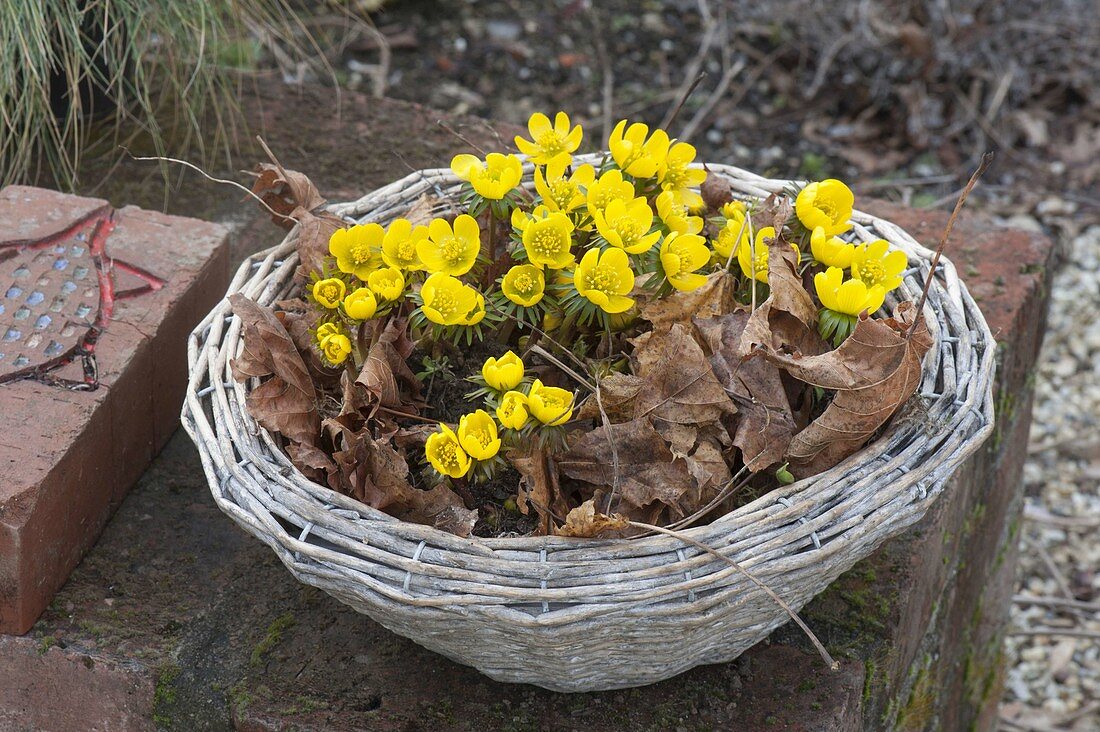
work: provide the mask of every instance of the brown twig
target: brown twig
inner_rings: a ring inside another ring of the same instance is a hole
[[[612,429],[610,420],[603,405],[599,380],[593,375],[596,380],[594,393],[608,444],[612,454],[612,489],[607,501],[607,511],[610,512],[613,501],[620,486],[620,460]]]
[[[921,295],[916,304],[916,315],[906,334],[906,338],[910,338],[923,316],[923,308],[925,303],[940,260],[951,232],[965,202],[981,176],[988,168],[994,156],[991,151],[984,154],[977,168],[971,176],[966,186],[963,190],[946,225],[931,262],[929,273],[925,281]]]
[[[682,533],[666,528],[634,521],[628,521],[629,525],[674,537],[711,555],[730,565],[763,591],[786,611],[790,617],[806,635],[817,650],[821,657],[831,670],[839,670],[839,664],[833,659],[820,641],[793,609],[769,587],[738,563],[714,549]]]
[[[486,151],[463,135],[455,129],[442,120],[440,119],[435,123],[440,127],[449,132],[457,138],[472,148],[482,156],[487,155]]]

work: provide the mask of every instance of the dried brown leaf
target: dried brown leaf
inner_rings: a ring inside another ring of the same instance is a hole
[[[749,312],[739,311],[722,316],[695,321],[697,330],[709,347],[711,365],[716,376],[731,396],[738,409],[733,435],[733,444],[741,450],[745,465],[755,473],[781,461],[797,428],[779,370],[776,366],[762,358],[741,359],[738,352],[742,334],[749,319]]]
[[[270,431],[277,432],[294,441],[315,446],[319,435],[320,419],[316,404],[316,393],[308,370],[287,331],[272,311],[237,293],[229,298],[233,311],[242,321],[243,351],[231,364],[236,379],[243,381],[251,377],[268,378],[249,393],[246,404],[250,413],[257,422]]]
[[[702,490],[693,476],[685,459],[673,455],[665,441],[646,417],[624,423],[598,427],[580,437],[557,462],[563,474],[601,489],[611,490],[616,479],[612,465],[615,459],[612,448],[617,455],[619,468],[616,506],[625,516],[650,523],[656,521],[667,508],[673,520],[688,515],[702,504]]]
[[[904,334],[913,322],[914,309],[911,303],[903,303],[895,309],[894,318],[879,321],[862,316],[853,332],[837,350],[822,355],[799,358],[773,352],[766,353],[766,358],[806,383],[836,391],[836,395],[823,414],[795,436],[786,452],[793,472],[799,478],[817,474],[856,452],[910,397],[920,385],[922,359],[933,343],[923,318],[908,339]]]
[[[307,478],[316,482],[325,483],[335,490],[339,490],[339,478],[337,465],[325,451],[313,445],[298,443],[291,443],[286,446],[286,451],[292,462]]]
[[[741,307],[734,298],[737,288],[736,279],[727,271],[723,270],[709,275],[705,284],[690,292],[674,292],[670,295],[652,300],[641,310],[641,317],[651,323],[655,331],[665,330],[675,323],[689,324],[695,317],[711,317],[731,312]]]
[[[333,456],[342,479],[343,491],[362,502],[403,520],[430,525],[463,536],[469,536],[477,519],[477,511],[467,509],[458,495],[446,485],[438,485],[429,490],[419,490],[408,482],[409,469],[406,460],[386,441],[376,439],[365,429],[355,433],[338,419],[325,420],[325,427],[333,436],[333,442],[338,449]]]
[[[750,356],[759,345],[775,352],[809,355],[824,353],[828,348],[816,330],[817,308],[798,274],[798,258],[790,244],[781,237],[777,237],[769,246],[769,281],[770,295],[752,314],[745,327],[740,346],[741,357]]]
[[[729,179],[722,175],[716,174],[707,169],[707,176],[700,188],[700,194],[708,210],[713,211],[719,210],[724,204],[733,200],[733,194]]]
[[[566,517],[564,525],[555,529],[554,533],[559,536],[591,538],[615,532],[621,532],[630,527],[627,519],[618,514],[605,515],[596,511],[594,499],[589,499],[570,511]]]
[[[556,488],[557,480],[551,472],[558,469],[556,463],[551,463],[544,448],[536,447],[529,452],[525,453],[513,452],[508,454],[509,460],[521,476],[516,505],[525,516],[529,513],[528,504],[535,509],[540,518],[540,534],[549,534],[554,523],[553,515],[564,516],[570,509],[564,498]]]
[[[406,362],[407,357],[411,351],[411,344],[406,334],[403,321],[389,321],[381,334],[370,348],[356,382],[365,387],[381,406],[397,409],[403,405],[411,405],[419,396],[420,384]],[[413,398],[408,400],[402,398],[403,390]]]
[[[321,270],[328,253],[328,242],[333,232],[346,225],[342,219],[323,210],[326,201],[319,193],[315,185],[303,174],[272,163],[262,163],[257,166],[258,175],[251,190],[278,214],[272,217],[276,224],[288,229],[296,222],[299,226],[297,246],[302,266],[307,272]]]

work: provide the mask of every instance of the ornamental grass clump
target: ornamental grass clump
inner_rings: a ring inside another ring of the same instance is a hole
[[[536,112],[515,144],[520,153],[457,154],[450,163],[462,192],[450,198],[428,196],[392,221],[350,224],[323,212],[324,202],[303,175],[264,165],[254,189],[277,213],[299,223],[300,297],[275,303],[282,335],[248,326],[259,317],[239,299],[246,353],[277,352],[276,386],[253,389],[248,406],[261,425],[286,436],[289,458],[310,478],[405,520],[427,523],[461,535],[550,534],[589,536],[633,532],[629,522],[681,527],[716,517],[779,485],[817,474],[859,450],[916,390],[931,336],[912,304],[897,296],[908,258],[883,241],[851,242],[853,194],[842,181],[829,179],[789,188],[764,200],[735,200],[728,184],[695,162],[695,147],[641,123],[618,122],[602,155],[573,158],[584,143],[582,128],[561,111],[552,117]]]

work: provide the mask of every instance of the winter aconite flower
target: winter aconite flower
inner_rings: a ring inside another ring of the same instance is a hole
[[[433,219],[428,226],[429,238],[418,241],[416,245],[416,252],[423,265],[430,271],[455,276],[463,275],[472,268],[481,249],[480,229],[475,219],[467,214],[462,214],[455,219],[453,226],[444,219]]]
[[[819,300],[826,309],[848,316],[857,316],[865,310],[869,313],[874,313],[882,306],[886,292],[882,286],[876,284],[869,287],[862,281],[855,279],[843,280],[843,270],[837,267],[830,267],[825,272],[815,275],[814,283]]]
[[[869,287],[876,285],[881,286],[886,293],[901,285],[901,274],[908,265],[907,256],[899,250],[890,251],[888,242],[880,239],[856,248],[851,259],[851,271],[852,277],[861,281]]]
[[[579,124],[570,129],[570,121],[566,112],[557,112],[552,126],[548,117],[540,112],[535,112],[529,119],[527,127],[532,139],[528,140],[516,135],[514,140],[517,148],[537,165],[549,164],[553,159],[568,164],[572,154],[579,146],[582,139],[582,129]]]
[[[336,309],[345,297],[346,289],[345,283],[341,280],[337,278],[321,279],[314,283],[312,290],[313,297],[321,306],[327,309]]]
[[[573,233],[576,225],[561,211],[546,211],[544,218],[537,218],[539,211],[536,211],[536,218],[529,219],[522,226],[522,242],[530,263],[540,267],[544,266],[556,269],[567,267],[575,261],[571,250]]]
[[[386,265],[408,271],[421,270],[423,266],[417,254],[417,243],[428,237],[428,227],[421,225],[414,228],[408,220],[399,217],[393,221],[386,230],[381,247],[381,257]]]
[[[722,205],[719,212],[722,217],[726,219],[737,218],[739,214],[742,220],[747,209],[746,203],[742,201],[733,200],[727,202]]]
[[[338,366],[346,360],[351,351],[351,342],[343,328],[338,323],[322,323],[316,330],[314,334],[317,346],[325,362],[331,366]]]
[[[536,379],[530,388],[527,398],[527,404],[530,414],[541,423],[547,426],[557,426],[565,423],[571,418],[573,410],[573,395],[565,389],[543,385],[541,381]]]
[[[631,182],[624,180],[621,170],[610,170],[603,174],[596,180],[588,184],[586,191],[586,204],[590,213],[597,210],[602,210],[611,202],[615,200],[630,201],[635,198],[635,188]]]
[[[374,223],[356,225],[346,229],[337,229],[331,236],[329,242],[329,253],[336,258],[338,270],[354,275],[361,280],[365,281],[370,272],[382,265],[380,251],[385,233],[381,225]]]
[[[769,261],[769,251],[768,240],[776,240],[776,235],[774,227],[764,227],[756,232],[754,243],[751,249],[747,238],[742,240],[737,255],[740,266],[744,274],[764,283],[768,283]],[[801,254],[796,245],[791,244],[799,260],[801,262]]]
[[[617,200],[610,202],[602,211],[598,210],[591,212],[599,234],[610,244],[632,254],[639,254],[648,251],[660,237],[660,231],[651,232],[653,221],[653,214],[645,198],[640,197],[628,202]]]
[[[670,231],[691,234],[697,234],[702,230],[704,223],[702,217],[690,215],[689,207],[685,204],[682,196],[674,191],[664,191],[655,198],[655,206],[658,216]]]
[[[466,326],[471,326],[476,325],[482,321],[485,317],[486,313],[484,297],[481,293],[475,291],[475,302],[474,306],[467,314],[462,324]]]
[[[482,369],[482,377],[491,388],[504,392],[513,389],[522,382],[525,370],[523,362],[513,351],[509,350],[499,359],[490,356],[484,363]]]
[[[391,266],[378,269],[370,274],[368,278],[368,284],[371,291],[385,300],[390,301],[397,300],[404,291],[405,279],[400,269]]]
[[[660,261],[667,280],[677,291],[693,291],[706,282],[706,277],[696,272],[710,261],[710,252],[706,246],[704,238],[696,234],[683,234],[673,231],[663,241],[660,250]]]
[[[728,261],[732,253],[738,251],[738,247],[744,244],[747,245],[750,235],[749,225],[742,211],[734,209],[729,212],[724,225],[719,231],[717,238],[712,241],[713,249],[724,265]]]
[[[610,247],[601,254],[598,249],[590,249],[577,266],[574,273],[574,286],[578,293],[607,313],[620,313],[629,309],[634,303],[633,299],[626,296],[634,287],[634,275],[631,269],[628,256],[624,250]]]
[[[348,294],[344,301],[344,310],[348,317],[354,320],[368,320],[375,315],[377,308],[377,301],[374,293],[370,288],[360,287]]]
[[[499,405],[496,410],[497,417],[503,427],[514,430],[520,430],[529,422],[528,397],[521,392],[512,390],[504,394]]]
[[[454,478],[461,478],[468,472],[471,465],[470,457],[463,449],[458,438],[452,429],[443,424],[439,424],[440,431],[429,436],[425,445],[425,453],[429,462],[435,470],[441,474]]]
[[[525,307],[530,307],[541,301],[544,295],[545,287],[545,278],[543,272],[537,267],[533,265],[515,265],[505,275],[501,284],[501,289],[504,295],[512,302]]]
[[[569,177],[564,174],[569,161],[567,157],[559,157],[547,163],[544,176],[542,169],[537,167],[534,173],[535,189],[549,210],[569,213],[585,203],[584,189],[594,182],[595,169],[589,163],[577,167]]]
[[[655,175],[665,158],[669,148],[670,140],[665,130],[655,129],[650,136],[648,126],[643,123],[634,123],[627,127],[627,120],[621,120],[612,131],[608,142],[610,151],[615,162],[622,171],[636,178],[647,178]]]
[[[696,148],[686,142],[676,142],[669,148],[667,153],[660,162],[657,173],[658,180],[662,190],[678,193],[689,208],[696,209],[703,205],[702,196],[692,188],[699,186],[706,178],[706,170],[689,167],[696,157]]]
[[[454,277],[437,271],[426,279],[421,288],[420,295],[423,304],[421,309],[427,319],[434,323],[448,326],[466,324],[470,316],[477,307],[479,293],[475,289],[464,284]]]
[[[490,414],[479,408],[474,412],[461,417],[459,424],[458,435],[460,446],[471,457],[477,460],[488,460],[494,457],[499,452],[501,445],[496,423]]]
[[[811,251],[816,261],[829,267],[847,268],[851,264],[855,246],[842,240],[838,237],[826,235],[823,228],[819,226],[814,228],[811,234]]]
[[[517,156],[509,154],[489,153],[484,161],[471,154],[461,154],[454,157],[451,163],[451,169],[458,178],[470,182],[475,192],[486,199],[495,200],[502,199],[518,185],[522,176],[522,164]]]
[[[822,227],[826,236],[834,236],[848,231],[851,227],[849,220],[852,214],[854,199],[852,191],[841,181],[834,179],[829,179],[819,182],[811,182],[798,194],[795,204],[795,210],[797,217],[806,228],[811,231],[817,227]]]

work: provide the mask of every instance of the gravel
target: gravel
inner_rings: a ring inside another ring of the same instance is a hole
[[[1012,628],[1005,644],[1008,667],[1001,716],[1003,729],[1100,730],[1100,559],[1100,349],[1100,226],[1093,226],[1071,239],[1065,265],[1057,272],[1051,294],[1050,318],[1038,371],[1028,460],[1024,472],[1027,500],[1020,538],[1017,599],[1012,609]],[[1025,595],[1073,601],[1075,606],[1032,605],[1019,601]],[[1040,629],[1054,629],[1052,635],[1019,635],[1012,632]],[[1092,634],[1082,638],[1057,632]]]

